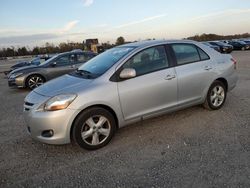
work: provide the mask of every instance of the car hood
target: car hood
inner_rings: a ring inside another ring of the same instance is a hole
[[[24,66],[29,64],[29,62],[23,61],[24,62],[19,62],[12,66],[14,68],[15,67],[19,67]]]
[[[18,68],[12,71],[11,74],[15,73],[24,72],[28,71],[28,70],[37,68],[39,66],[33,65],[29,65],[31,66],[26,66]]]
[[[34,90],[33,91],[41,95],[49,97],[52,97],[59,94],[72,93],[78,93],[78,91],[84,89],[88,88],[88,87],[93,80],[76,77],[69,75],[65,75],[60,77],[59,77],[48,82],[47,82]]]

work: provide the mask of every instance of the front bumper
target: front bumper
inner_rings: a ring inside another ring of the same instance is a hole
[[[24,112],[24,115],[27,126],[27,129],[30,136],[34,139],[44,143],[51,144],[55,144],[57,145],[70,143],[70,123],[69,123],[72,116],[74,115],[75,111],[70,109],[67,109],[58,111],[50,112]],[[44,132],[48,132],[48,131],[52,131],[54,135],[48,136],[50,137],[44,136]]]
[[[38,107],[50,98],[48,97],[42,96],[33,92],[30,95],[32,95],[31,99],[33,99],[31,101],[26,99],[24,100],[26,101],[24,105],[24,118],[26,122],[28,132],[30,136],[34,139],[47,144],[54,144],[58,145],[70,143],[70,131],[74,118],[78,112],[77,110],[67,109],[56,111],[37,111]],[[44,135],[44,132],[48,132],[48,131],[52,131],[53,135],[48,136]],[[37,97],[39,97],[39,102],[35,104],[31,102],[35,102]],[[28,95],[28,99],[29,99],[29,95]]]
[[[25,86],[25,78],[23,77],[19,77],[15,78],[8,78],[8,86],[11,87],[24,88]]]

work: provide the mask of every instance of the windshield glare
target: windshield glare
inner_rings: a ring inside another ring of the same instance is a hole
[[[133,47],[117,47],[106,51],[90,60],[86,63],[81,66],[78,70],[86,71],[92,74],[97,75],[101,75],[107,71],[110,68],[123,57],[133,50]]]

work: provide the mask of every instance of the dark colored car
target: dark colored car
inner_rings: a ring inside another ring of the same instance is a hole
[[[249,50],[250,49],[250,45],[248,44],[245,43],[247,42],[239,41],[229,41],[229,44],[233,46],[234,50],[243,50],[243,51],[245,50]]]
[[[220,49],[221,53],[231,53],[233,50],[233,46],[222,42],[216,41],[209,41],[208,43],[212,44],[213,45],[217,45]]]
[[[207,42],[202,42],[204,45],[208,46],[213,49],[219,52],[221,52],[220,49],[220,47],[216,45],[213,45]]]
[[[244,42],[249,45],[250,45],[250,39],[242,39],[244,40],[239,40]]]
[[[75,51],[67,52],[56,55],[50,59],[39,65],[32,65],[17,69],[11,72],[8,76],[8,83],[10,87],[14,87],[25,88],[33,89],[41,85],[45,82],[52,79],[71,72],[75,70],[81,65],[97,55],[96,53],[90,52],[85,52],[77,50],[73,50]]]
[[[47,57],[36,57],[30,61],[21,61],[16,63],[15,65],[11,66],[9,71],[5,71],[5,73],[4,71],[5,75],[7,75],[12,71],[19,68],[32,65],[37,65],[37,66],[39,65],[50,58],[52,57],[49,56],[45,56]]]

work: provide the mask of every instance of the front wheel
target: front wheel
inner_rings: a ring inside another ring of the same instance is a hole
[[[102,108],[96,107],[85,110],[81,113],[76,119],[73,126],[72,136],[75,142],[81,147],[88,150],[94,150],[103,147],[109,143],[113,136],[115,132],[116,127],[116,123],[114,118],[112,114],[108,111]]]
[[[225,85],[221,82],[219,81],[215,81],[210,87],[208,92],[207,95],[205,103],[202,105],[206,108],[210,110],[217,110],[221,108],[224,104],[226,99],[227,93]]]
[[[26,87],[27,87],[32,90],[38,87],[43,84],[44,84],[45,80],[42,76],[38,75],[32,75],[28,77],[26,81]]]

